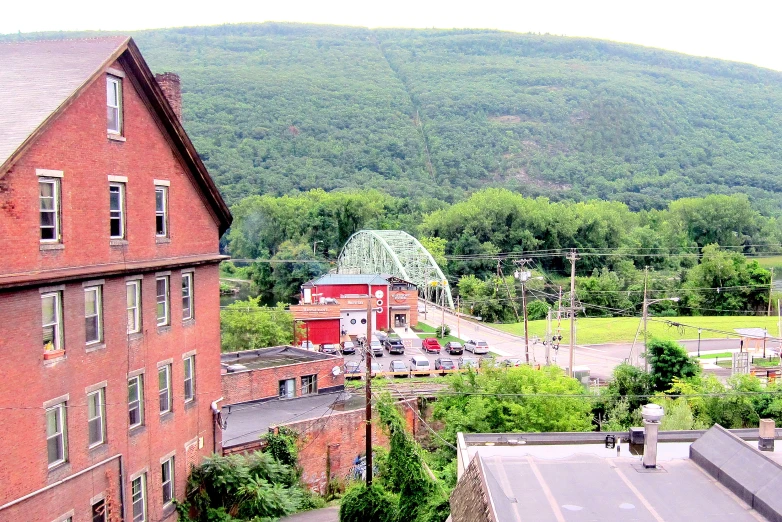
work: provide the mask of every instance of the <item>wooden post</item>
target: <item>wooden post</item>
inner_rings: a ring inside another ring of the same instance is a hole
[[[371,381],[372,377],[371,372],[372,350],[371,346],[372,328],[372,296],[368,293],[367,300],[367,328],[365,349],[366,353],[366,383],[365,387],[366,407],[365,414],[366,430],[365,434],[366,438],[366,484],[368,488],[372,483],[372,407]]]

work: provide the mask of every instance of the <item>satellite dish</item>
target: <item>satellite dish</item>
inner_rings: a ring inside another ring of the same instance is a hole
[[[339,366],[334,366],[331,372],[334,377],[339,376],[341,372],[341,370]]]

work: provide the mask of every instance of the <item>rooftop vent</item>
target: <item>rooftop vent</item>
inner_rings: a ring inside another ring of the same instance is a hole
[[[644,445],[643,466],[646,468],[656,468],[658,436],[660,422],[664,415],[664,410],[661,406],[654,404],[643,405],[642,412],[645,432],[644,437]]]

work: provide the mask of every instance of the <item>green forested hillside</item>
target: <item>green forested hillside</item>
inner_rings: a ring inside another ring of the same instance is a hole
[[[184,77],[186,125],[230,202],[249,194],[282,193],[319,187],[329,190],[347,187],[378,188],[399,196],[427,195],[449,200],[460,199],[463,192],[490,185],[504,185],[527,194],[584,199],[595,197],[625,201],[631,209],[663,207],[668,200],[711,193],[745,192],[765,211],[776,214],[782,183],[782,74],[754,67],[593,40],[484,31],[370,30],[359,28],[264,24],[163,30],[138,33],[137,41],[155,70],[176,70]]]
[[[596,40],[478,30],[372,30],[360,28],[269,23],[143,31],[133,35],[154,71],[174,70],[183,77],[185,125],[230,204],[253,194],[286,194],[309,189],[377,188],[396,196],[428,196],[455,202],[480,187],[505,186],[529,196],[543,195],[555,200],[600,198],[625,202],[633,210],[665,207],[668,200],[714,193],[747,193],[756,209],[778,215],[782,197],[782,73],[745,65]],[[41,35],[7,35],[2,39],[33,38]],[[70,37],[69,32],[47,37]]]

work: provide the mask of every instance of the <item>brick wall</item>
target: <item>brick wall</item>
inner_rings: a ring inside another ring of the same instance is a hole
[[[223,401],[220,405],[229,405],[245,402],[275,398],[279,397],[279,381],[289,379],[296,379],[296,394],[300,396],[301,384],[301,376],[317,374],[318,390],[337,387],[344,387],[344,373],[337,376],[332,375],[332,369],[336,366],[343,367],[344,361],[340,355],[323,360],[299,363],[267,368],[247,370],[231,373],[225,373],[221,376]]]
[[[0,291],[0,404],[4,409],[0,437],[0,505],[71,476],[110,457],[121,454],[126,481],[124,495],[129,510],[130,487],[126,477],[147,469],[147,511],[149,520],[173,520],[176,515],[162,509],[160,458],[175,452],[175,490],[180,498],[184,492],[188,461],[195,462],[214,450],[211,402],[220,396],[219,282],[217,265],[194,266],[195,321],[182,322],[181,268],[159,268],[170,271],[171,326],[156,328],[155,272],[127,274],[142,277],[143,334],[129,338],[126,332],[125,276],[95,277],[103,287],[104,346],[90,351],[85,344],[83,279],[62,283],[65,357],[55,361],[43,361],[40,290],[36,287]],[[3,178],[0,201],[0,275],[22,272],[44,272],[64,267],[96,266],[134,261],[159,260],[218,252],[218,225],[189,174],[182,165],[128,77],[123,81],[124,141],[106,139],[106,78],[100,74],[48,129]],[[91,521],[89,500],[109,490],[109,480],[102,466],[0,513],[0,521],[53,520],[74,508],[73,522]],[[38,184],[36,169],[63,170],[61,194],[63,249],[40,250]],[[68,394],[67,408],[68,462],[48,470],[44,402]],[[109,245],[108,175],[127,177],[126,194],[127,245]],[[106,381],[106,444],[88,449],[86,388]],[[140,370],[144,372],[145,426],[128,430],[127,373]],[[154,178],[169,181],[169,242],[156,242]],[[173,413],[159,416],[157,363],[170,359],[172,367]],[[196,369],[195,402],[184,405],[182,354],[195,350]],[[113,470],[116,488],[121,487]]]

